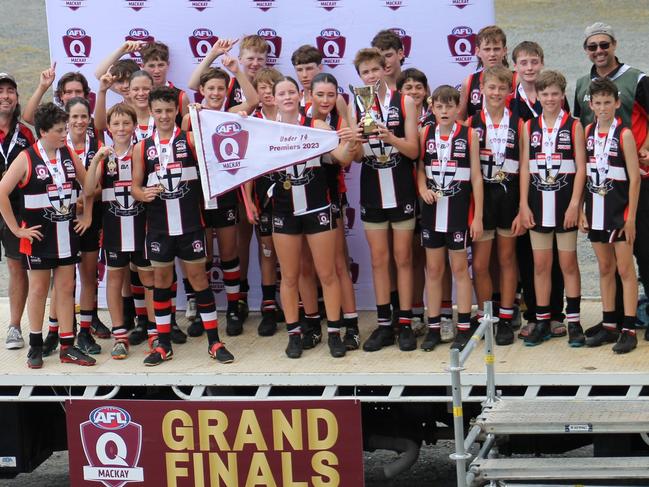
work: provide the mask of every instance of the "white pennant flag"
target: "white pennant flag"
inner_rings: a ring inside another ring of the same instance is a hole
[[[196,148],[202,187],[207,209],[215,207],[216,197],[226,192],[262,175],[308,160],[331,151],[337,147],[339,139],[335,131],[331,131],[271,121],[254,117],[245,117],[227,112],[205,109],[198,111],[190,106],[190,113]]]

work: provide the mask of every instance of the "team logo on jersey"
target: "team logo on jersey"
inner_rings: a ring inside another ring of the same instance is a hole
[[[128,209],[134,206],[135,201],[131,194],[131,181],[117,181],[113,184],[115,196],[115,201],[120,208],[124,209]]]
[[[125,41],[136,41],[149,43],[153,43],[155,40],[153,36],[149,32],[146,28],[137,27],[131,29],[125,37]],[[140,54],[138,51],[130,53],[131,59],[135,60],[139,65],[143,65]]]
[[[568,184],[566,178],[566,174],[561,174],[562,158],[561,154],[554,153],[547,155],[542,152],[538,152],[535,158],[536,171],[532,171],[532,182],[538,191],[557,191]]]
[[[121,408],[109,405],[97,408],[90,413],[88,420],[80,425],[81,441],[88,465],[83,467],[83,474],[84,480],[100,482],[107,487],[121,487],[130,482],[144,482],[144,468],[137,466],[140,460],[142,443],[142,426],[134,422],[128,412]]]
[[[327,212],[319,212],[317,216],[319,222],[321,226],[326,226],[330,225],[330,214]]]
[[[62,2],[63,6],[69,8],[69,9],[74,11],[86,6],[87,0],[62,0]]]
[[[198,28],[193,31],[192,35],[188,38],[192,54],[197,62],[201,62],[209,52],[218,40],[218,37],[213,34],[212,30],[205,28]]]
[[[187,155],[187,143],[185,140],[181,139],[182,140],[178,140],[174,143],[175,147],[176,157],[186,157]]]
[[[249,135],[248,131],[243,129],[239,123],[234,121],[229,121],[221,124],[216,127],[215,132],[212,136],[212,143],[214,151],[218,161],[221,165],[220,169],[235,172],[244,166],[243,161],[245,157],[249,139]]]
[[[204,248],[203,241],[201,240],[195,240],[192,242],[192,246],[194,253],[199,253],[203,252]]]
[[[469,5],[471,5],[471,4],[470,0],[451,0],[449,4],[456,7],[459,9],[463,9]]]
[[[164,199],[174,199],[180,197],[179,193],[184,188],[181,188],[182,174],[183,171],[182,164],[177,162],[167,164],[166,169],[162,176],[159,177],[161,183],[165,189],[164,193],[160,193],[160,197]],[[157,173],[162,170],[157,163],[155,167]],[[184,183],[182,187],[186,186]],[[182,194],[186,193],[184,190]]]
[[[587,151],[592,151],[594,148],[594,140],[593,136],[589,136],[587,140],[586,145]]]
[[[147,6],[147,0],[125,0],[127,6],[135,11],[139,11]]]
[[[283,228],[283,219],[279,217],[273,217],[273,227],[279,228]]]
[[[463,241],[465,237],[465,236],[464,232],[454,232],[453,235],[453,239],[455,243],[459,243]]]
[[[157,150],[155,146],[150,146],[147,150],[147,158],[150,159],[154,159],[158,157],[158,155]]]
[[[405,30],[401,28],[396,27],[394,28],[388,29],[393,32],[399,36],[403,45],[404,57],[407,59],[410,55],[411,50],[412,46],[412,37],[407,34]]]
[[[84,29],[78,27],[74,27],[68,29],[62,39],[65,51],[71,63],[78,67],[81,67],[87,63],[88,63],[92,45],[92,40],[90,36],[86,34]]]
[[[40,164],[35,166],[35,170],[37,179],[42,180],[46,180],[49,176],[49,172],[47,168],[43,165]]]
[[[216,294],[223,292],[224,288],[223,273],[221,266],[221,258],[217,255],[213,255],[212,265],[208,272],[209,281],[211,290]]]
[[[411,204],[406,204],[404,207],[404,213],[407,214],[412,214],[414,211],[414,206]]]
[[[265,12],[272,8],[276,8],[275,1],[276,0],[253,0],[253,7],[255,7]]]
[[[381,0],[381,2],[385,7],[390,8],[390,9],[395,11],[404,6],[405,6],[405,4],[404,0]]]
[[[452,57],[453,62],[460,64],[462,66],[466,66],[475,60],[475,51],[477,35],[473,32],[472,28],[467,26],[459,26],[452,29],[452,32],[447,37],[449,49]]]
[[[275,66],[279,61],[281,55],[282,45],[282,37],[278,36],[276,30],[269,28],[263,28],[259,29],[257,34],[265,40],[269,48],[267,56],[267,64],[270,66]]]
[[[189,6],[194,8],[199,11],[203,11],[207,8],[212,6],[210,4],[211,0],[188,0],[190,5]]]
[[[426,144],[426,152],[431,155],[434,155],[436,152],[436,144],[434,139],[429,139]]]
[[[318,5],[317,6],[327,11],[331,11],[341,6],[342,0],[315,0]]]
[[[316,44],[323,56],[322,64],[334,68],[341,64],[345,53],[346,43],[346,39],[338,29],[332,28],[322,29],[320,34],[316,39]]]
[[[530,145],[535,148],[541,146],[542,136],[541,132],[537,131],[535,131],[531,134],[530,139]]]
[[[60,190],[59,189],[56,184],[47,185],[47,194],[51,207],[46,209],[45,217],[49,220],[54,222],[67,221],[73,218],[73,215],[71,209],[71,202],[73,187],[72,182],[64,182]]]
[[[430,170],[432,178],[431,185],[429,182],[429,187],[445,196],[452,196],[456,194],[461,190],[460,181],[456,181],[455,177],[457,170],[457,160],[449,160],[444,168],[442,166],[439,160],[432,160],[430,164]]]
[[[161,251],[161,245],[160,243],[156,241],[152,241],[149,246],[152,253],[160,253]]]
[[[400,108],[396,106],[390,106],[388,110],[387,115],[386,126],[390,128],[397,127],[400,123]]]

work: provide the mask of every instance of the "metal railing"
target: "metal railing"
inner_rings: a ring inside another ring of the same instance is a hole
[[[498,321],[493,315],[492,301],[486,301],[484,305],[484,315],[479,326],[462,351],[451,349],[450,356],[450,366],[447,370],[451,373],[452,399],[452,407],[454,426],[455,452],[449,457],[456,462],[457,487],[468,487],[472,485],[475,477],[473,472],[467,472],[467,461],[473,456],[467,451],[480,435],[481,429],[476,426],[471,427],[465,439],[464,432],[463,399],[462,394],[461,371],[465,369],[464,365],[471,354],[477,347],[484,336],[485,342],[486,398],[482,403],[483,407],[487,407],[498,400],[496,392],[495,375],[494,341],[493,324]],[[486,458],[495,441],[495,435],[489,434],[478,454],[477,458]]]

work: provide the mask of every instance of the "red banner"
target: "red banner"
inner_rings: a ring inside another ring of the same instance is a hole
[[[339,487],[364,486],[360,402],[351,400],[311,401],[264,401],[220,402],[160,401],[80,401],[66,401],[67,425],[71,486],[103,485],[107,487],[121,487],[128,484],[167,487]]]

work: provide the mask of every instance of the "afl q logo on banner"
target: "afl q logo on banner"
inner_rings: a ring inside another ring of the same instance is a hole
[[[137,27],[130,30],[127,36],[124,37],[125,41],[136,41],[150,43],[154,43],[154,37],[150,34],[148,30],[144,28]],[[141,65],[142,63],[140,52],[136,51],[130,53],[130,57],[134,60]]]
[[[327,11],[331,11],[336,8],[340,8],[342,1],[340,0],[317,0],[318,6],[318,7],[322,8]]]
[[[62,38],[65,51],[70,60],[71,63],[78,67],[81,67],[88,62],[91,50],[92,42],[91,37],[87,35],[84,29],[78,27],[74,27],[68,29]]]
[[[235,172],[242,167],[242,161],[245,157],[248,144],[249,136],[248,131],[243,129],[239,123],[234,121],[228,121],[217,126],[212,137],[212,143],[214,151],[218,161],[223,166],[219,169]]]
[[[317,48],[322,53],[323,57],[322,64],[334,68],[341,64],[345,53],[346,39],[338,29],[332,28],[322,29],[320,34],[316,39]]]
[[[69,9],[74,11],[78,9],[86,6],[87,0],[62,0],[63,6],[69,8]]]
[[[107,487],[121,487],[130,482],[144,482],[144,469],[138,466],[141,454],[142,440],[142,426],[132,421],[129,413],[122,408],[111,406],[103,406],[93,410],[89,416],[89,420],[80,425],[81,441],[88,464],[83,467],[83,480],[98,482]]]
[[[275,0],[253,0],[253,7],[259,8],[260,10],[264,11],[264,12],[269,10],[270,9],[275,7]]]
[[[274,29],[268,28],[263,28],[258,30],[257,34],[265,40],[269,47],[269,50],[267,56],[267,64],[270,66],[275,66],[279,61],[281,55],[282,45],[282,38],[276,34],[278,33]]]
[[[403,45],[404,57],[407,59],[410,55],[411,50],[412,46],[412,37],[407,34],[405,30],[401,28],[395,27],[395,28],[388,29],[399,36]]]
[[[389,8],[396,11],[397,10],[403,6],[404,6],[404,1],[402,0],[381,0],[385,7]]]
[[[192,54],[197,62],[201,62],[207,55],[217,41],[218,41],[218,37],[214,35],[210,29],[204,28],[196,28],[189,38],[189,42]]]
[[[210,0],[188,0],[189,2],[189,6],[194,8],[199,11],[203,11],[207,8],[211,7],[210,2],[212,1]]]
[[[447,36],[449,49],[452,56],[453,62],[460,64],[461,66],[465,66],[474,61],[475,55],[476,35],[470,27],[466,26],[460,26],[453,28],[452,32]]]
[[[141,9],[146,7],[147,0],[125,0],[127,4],[127,6],[135,11],[140,11]]]

